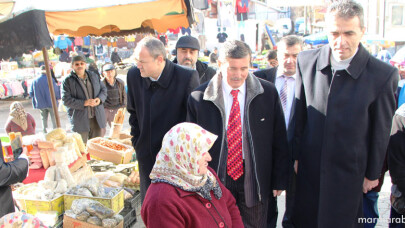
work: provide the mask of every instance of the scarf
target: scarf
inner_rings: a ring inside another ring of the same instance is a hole
[[[10,106],[10,120],[15,123],[23,129],[23,131],[26,131],[28,126],[27,123],[27,115],[22,104],[19,102],[13,102]]]
[[[214,175],[208,170],[206,174],[200,174],[198,162],[212,146],[216,140],[217,136],[192,123],[180,123],[171,128],[163,138],[162,147],[157,156],[155,164],[151,172],[150,177],[153,183],[163,182],[189,192],[195,192],[207,200],[211,200],[210,192],[213,191],[215,197],[219,200],[222,196],[222,192],[218,183]]]

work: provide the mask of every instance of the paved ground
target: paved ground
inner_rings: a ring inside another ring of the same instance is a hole
[[[0,135],[5,133],[4,126],[9,114],[9,106],[13,101],[17,100],[23,103],[25,110],[31,114],[35,118],[37,125],[36,131],[39,132],[42,130],[42,124],[39,111],[32,108],[31,100],[27,100],[20,98],[16,99],[0,100]],[[387,219],[389,218],[390,212],[390,203],[389,201],[391,184],[391,180],[388,173],[386,173],[386,177],[380,194],[378,208],[379,206],[380,219],[376,227],[388,227]],[[281,227],[281,220],[285,210],[285,197],[284,193],[278,198],[278,202],[279,214],[278,223],[277,227]],[[59,112],[60,115],[61,125],[64,129],[68,126],[68,122],[66,113]],[[142,222],[140,216],[140,210],[137,211],[138,222],[132,226],[136,228],[141,228],[145,227]],[[123,129],[129,128],[128,119],[129,114],[127,112],[126,118]],[[48,125],[52,127],[50,119]]]

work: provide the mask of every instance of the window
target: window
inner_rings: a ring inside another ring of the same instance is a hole
[[[396,5],[392,6],[392,22],[391,20],[392,25],[403,25],[404,7],[404,6],[403,6]]]

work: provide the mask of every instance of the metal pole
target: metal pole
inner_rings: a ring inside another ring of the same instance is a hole
[[[52,106],[54,113],[56,121],[56,124],[58,128],[62,128],[61,127],[59,116],[58,109],[56,101],[55,92],[54,94],[53,80],[51,76],[49,65],[49,60],[48,53],[45,47],[42,48],[42,49],[45,65],[47,78],[49,89],[50,94],[51,98]]]

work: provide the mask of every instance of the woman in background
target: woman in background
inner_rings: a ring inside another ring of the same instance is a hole
[[[21,132],[22,136],[29,135],[33,135],[35,134],[35,130],[36,124],[34,119],[31,114],[25,112],[23,105],[19,102],[13,102],[10,106],[10,110],[9,117],[5,125],[5,128],[7,133],[14,132]]]

